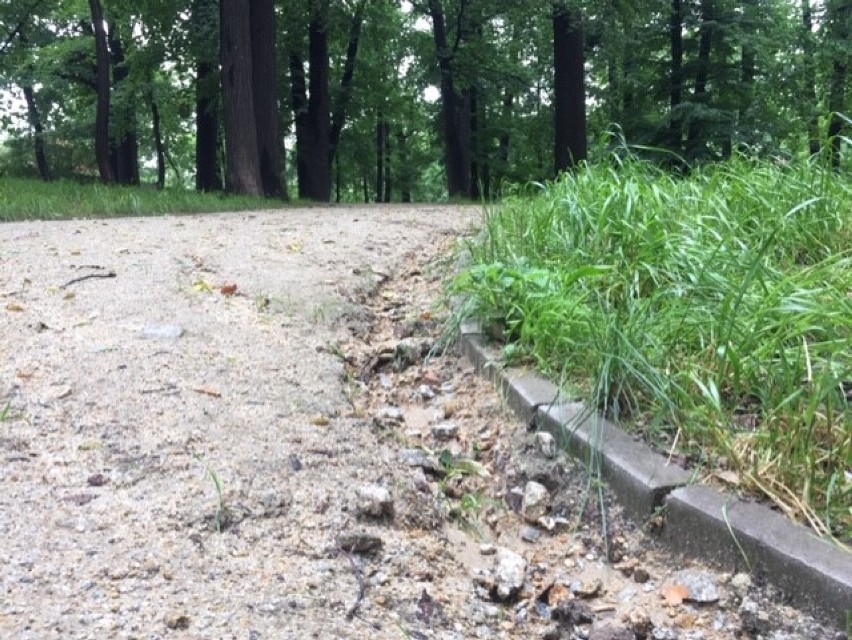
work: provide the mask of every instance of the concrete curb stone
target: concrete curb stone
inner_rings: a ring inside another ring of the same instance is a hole
[[[852,554],[815,537],[810,531],[765,506],[727,497],[709,486],[689,485],[693,475],[679,467],[668,465],[666,459],[581,403],[560,401],[557,387],[550,381],[524,370],[501,367],[500,353],[486,344],[478,322],[472,321],[462,325],[459,343],[462,354],[501,391],[510,407],[524,421],[550,433],[576,458],[600,464],[602,474],[627,512],[642,523],[663,507],[666,517],[661,540],[677,553],[697,558],[732,571],[744,568],[745,562],[740,547],[749,560],[750,568],[776,585],[793,604],[813,610],[841,628],[852,623]]]

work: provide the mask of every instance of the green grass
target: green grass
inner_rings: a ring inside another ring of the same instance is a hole
[[[511,353],[531,361],[627,427],[642,431],[650,442],[667,451],[676,441],[678,450],[709,473],[720,472],[742,488],[762,494],[819,532],[848,543],[852,538],[852,228],[852,180],[811,163],[797,162],[786,165],[739,158],[677,177],[635,160],[614,158],[542,187],[536,197],[511,197],[487,213],[484,232],[471,246],[472,264],[456,279],[451,292],[468,296],[460,315],[477,315],[504,335]]]
[[[86,184],[65,180],[46,183],[38,180],[10,178],[0,178],[0,222],[17,220],[152,215],[159,215],[179,213],[199,213],[277,208],[283,206],[283,202],[264,198],[205,193],[179,189],[167,189],[159,191],[151,187],[131,187],[107,186],[96,183]]]

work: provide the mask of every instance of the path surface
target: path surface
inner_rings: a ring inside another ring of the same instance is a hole
[[[791,610],[773,604],[746,578],[706,574],[722,595],[708,607],[662,601],[660,591],[680,566],[662,557],[632,524],[611,513],[609,540],[621,556],[615,569],[601,562],[603,542],[595,532],[595,509],[578,500],[584,481],[562,458],[544,460],[532,436],[505,414],[491,389],[454,356],[422,361],[437,332],[431,304],[451,263],[434,261],[478,216],[476,209],[434,206],[314,209],[205,216],[5,224],[0,227],[0,410],[9,403],[0,433],[0,638],[269,638],[575,638],[806,638],[829,634]],[[536,478],[547,484],[544,507],[555,515],[577,511],[579,531],[533,529],[502,502]],[[416,445],[462,457],[475,451],[489,477],[451,474],[408,451]],[[650,575],[637,583],[636,566]]]

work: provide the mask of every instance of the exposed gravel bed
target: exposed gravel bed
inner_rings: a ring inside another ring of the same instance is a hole
[[[0,228],[0,411],[9,403],[0,434],[0,638],[240,638],[510,638],[799,639],[844,637],[783,604],[756,576],[719,574],[699,566],[683,567],[656,548],[641,527],[624,518],[609,497],[545,437],[530,432],[505,412],[493,389],[451,351],[440,355],[442,311],[433,304],[450,269],[454,239],[478,219],[476,208],[436,207],[345,207],[205,216],[4,224]]]

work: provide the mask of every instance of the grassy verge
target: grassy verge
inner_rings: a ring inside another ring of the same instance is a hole
[[[218,193],[200,193],[188,190],[170,189],[159,191],[150,187],[126,187],[85,184],[65,180],[48,183],[36,180],[0,178],[0,221],[39,219],[63,219],[79,217],[100,217],[138,215],[159,215],[173,213],[196,213],[276,208],[282,206],[282,202],[256,197],[228,196]]]
[[[784,166],[740,158],[679,178],[634,160],[620,160],[584,169],[542,189],[534,198],[511,198],[487,214],[484,234],[471,248],[473,263],[454,283],[453,290],[468,295],[462,315],[477,315],[504,334],[510,356],[529,360],[629,428],[640,430],[661,450],[674,450],[728,483],[764,495],[794,518],[847,543],[852,539],[852,207],[852,181],[805,162]]]

